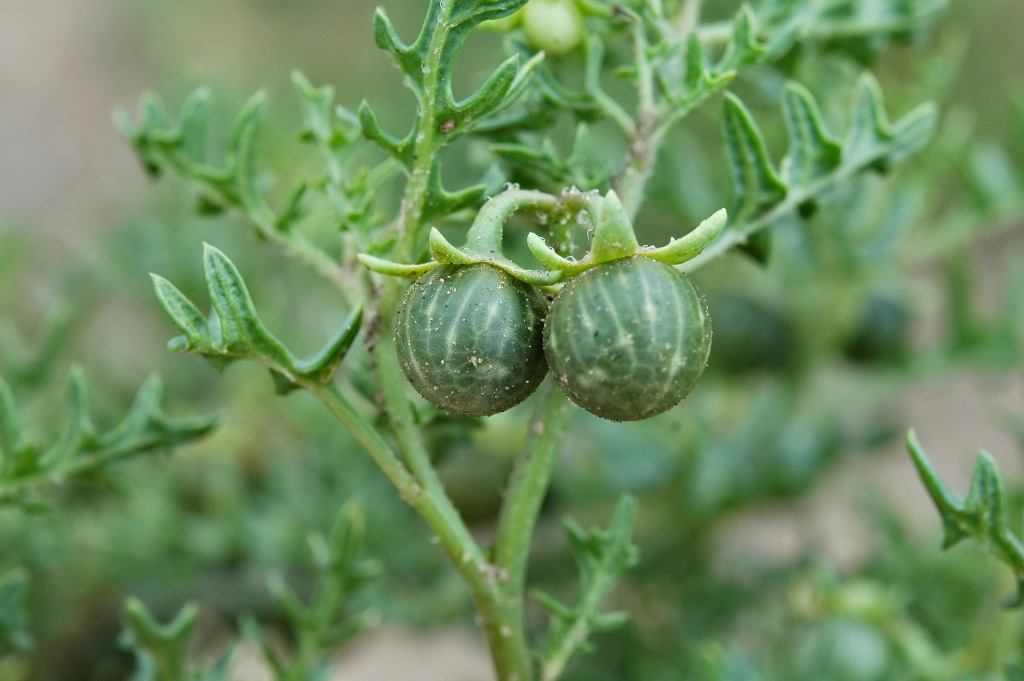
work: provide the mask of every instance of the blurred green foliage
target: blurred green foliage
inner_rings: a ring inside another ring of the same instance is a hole
[[[570,601],[574,568],[556,528],[564,511],[601,522],[620,493],[635,492],[641,501],[636,540],[644,559],[612,597],[633,619],[625,630],[597,637],[597,651],[570,669],[567,679],[863,681],[1019,679],[1024,636],[1019,614],[998,610],[1007,589],[997,568],[973,550],[938,553],[936,528],[924,538],[909,529],[892,500],[868,493],[854,513],[867,527],[870,541],[856,565],[839,564],[808,540],[773,561],[754,548],[723,563],[722,546],[733,521],[784,505],[798,505],[835,475],[857,475],[855,463],[884,451],[905,428],[899,399],[926,379],[966,371],[1009,373],[1022,369],[1024,302],[1019,229],[1024,219],[1024,117],[1006,93],[1023,87],[1020,50],[1010,35],[986,36],[978,26],[1020,26],[1020,3],[954,3],[935,35],[876,56],[873,44],[827,44],[809,58],[800,44],[777,67],[755,66],[733,85],[759,121],[773,121],[788,77],[810,84],[834,130],[846,122],[854,77],[868,61],[882,82],[891,110],[902,113],[925,97],[939,101],[944,113],[936,141],[895,176],[868,175],[836,188],[810,217],[811,231],[785,222],[774,227],[771,254],[762,269],[740,254],[726,256],[696,275],[708,296],[716,331],[709,373],[685,404],[657,421],[623,425],[581,417],[563,454],[545,509],[531,569],[547,594]],[[219,658],[241,629],[286,636],[297,628],[266,583],[284,584],[301,604],[323,587],[324,559],[309,555],[308,536],[331,536],[339,506],[352,502],[368,517],[361,552],[387,568],[347,597],[352,611],[378,611],[387,624],[432,627],[470,624],[471,603],[412,511],[398,500],[379,471],[306,394],[274,399],[266,372],[234,366],[221,378],[204,365],[163,351],[167,332],[145,275],[158,270],[196,301],[206,295],[197,264],[203,240],[228,250],[241,270],[274,274],[246,279],[266,321],[296,353],[313,353],[344,316],[332,290],[290,260],[255,244],[230,214],[203,219],[183,208],[194,196],[169,184],[132,201],[88,258],[48,263],[48,245],[0,224],[0,385],[8,384],[29,431],[51,438],[68,423],[59,398],[73,357],[88,373],[95,421],[108,427],[127,411],[136,388],[152,369],[165,376],[166,412],[178,416],[220,411],[220,425],[210,437],[185,449],[38,485],[31,507],[0,509],[0,679],[124,680],[134,670],[128,651],[118,644],[124,598],[138,597],[152,615],[130,605],[127,639],[146,646],[142,630],[158,631],[188,601],[201,603],[199,653]],[[134,3],[128,17],[148,81],[176,102],[202,82],[218,93],[213,118],[225,122],[253,90],[267,85],[270,102],[261,152],[277,172],[301,175],[316,167],[315,153],[295,154],[290,133],[301,123],[288,75],[297,66],[315,83],[335,83],[338,101],[353,105],[366,95],[385,124],[397,130],[409,124],[414,104],[372,41],[370,3],[210,1],[148,2]],[[659,243],[728,202],[728,170],[713,105],[673,131],[638,221],[645,243]],[[490,527],[526,412],[521,409],[484,421],[438,418],[430,431],[439,466],[456,504],[482,533]],[[464,187],[515,155],[472,139],[457,144],[445,166],[445,185]],[[455,83],[457,93],[474,90],[499,51],[497,34],[471,34]],[[387,7],[403,35],[415,30],[423,3],[397,0]],[[622,144],[605,123],[593,126],[589,153]],[[330,218],[315,216],[311,238],[330,244],[336,237]],[[783,126],[763,124],[768,149],[782,151]],[[574,130],[566,119],[552,148],[566,156]],[[707,3],[708,14],[725,20],[738,3]],[[1017,511],[1024,488],[1011,478],[1006,496]],[[355,383],[367,360],[357,346],[351,372]],[[979,286],[1000,291],[983,305]]]

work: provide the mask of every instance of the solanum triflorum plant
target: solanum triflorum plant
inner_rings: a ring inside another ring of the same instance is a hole
[[[800,45],[871,35],[873,47],[922,28],[933,14],[924,5],[890,2],[772,0],[742,10],[727,24],[701,24],[699,2],[556,0],[430,0],[419,36],[407,44],[381,9],[374,18],[375,43],[389,54],[417,99],[414,123],[403,135],[387,131],[368,101],[354,111],[335,106],[333,90],[294,76],[304,119],[302,138],[315,146],[323,160],[323,176],[297,184],[275,209],[256,168],[256,146],[263,95],[256,95],[234,122],[223,162],[209,160],[204,136],[209,95],[201,88],[188,99],[176,124],[156,97],[144,98],[137,124],[120,115],[118,123],[151,174],[178,174],[197,188],[204,210],[237,209],[261,236],[299,257],[334,284],[352,312],[318,354],[300,360],[262,323],[241,274],[224,253],[209,245],[203,259],[213,314],[207,315],[170,282],[154,274],[158,299],[182,334],[170,347],[202,355],[219,368],[242,358],[267,366],[280,393],[304,389],[322,402],[355,437],[435,534],[473,596],[500,681],[556,680],[593,632],[623,620],[602,610],[603,599],[638,556],[630,538],[637,503],[628,496],[617,504],[606,531],[567,526],[580,571],[578,599],[568,605],[542,593],[536,599],[552,616],[542,641],[527,630],[527,570],[534,527],[577,405],[608,420],[641,420],[671,409],[695,386],[709,354],[712,315],[687,274],[736,245],[764,256],[771,225],[812,215],[814,206],[863,172],[886,170],[925,144],[934,129],[935,109],[926,104],[890,124],[875,80],[867,73],[857,82],[847,133],[835,137],[809,88],[789,81],[778,91],[789,149],[781,164],[773,162],[755,119],[741,99],[726,93],[721,119],[733,204],[659,247],[641,246],[633,227],[669,133],[754,65],[772,65]],[[491,540],[485,546],[472,535],[442,485],[425,442],[434,414],[409,388],[441,410],[482,417],[511,408],[538,392]],[[484,23],[504,36],[509,55],[470,97],[453,96],[452,70],[467,34]],[[468,135],[486,141],[497,160],[483,183],[450,191],[443,185],[441,167],[453,141]],[[317,199],[331,207],[344,249],[340,255],[315,243],[301,231],[307,205]],[[502,250],[505,220],[518,211],[535,219],[526,242],[541,269],[526,268]],[[348,352],[361,332],[375,384],[363,392],[381,418],[373,418],[344,383],[346,377],[365,368]],[[625,141],[623,157],[588,160],[590,124],[607,120]],[[574,123],[567,157],[548,139],[563,115]],[[463,247],[455,247],[436,227],[443,223],[471,223]],[[634,88],[623,102],[606,89],[605,76],[614,70]],[[400,202],[388,207],[382,187],[399,176],[404,184]],[[355,152],[370,145],[378,155]]]

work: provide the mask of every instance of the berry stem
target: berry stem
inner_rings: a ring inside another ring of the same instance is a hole
[[[515,631],[523,632],[524,627],[525,585],[530,546],[543,501],[547,494],[553,470],[576,410],[550,378],[542,385],[533,416],[530,421],[528,437],[515,464],[500,514],[494,549],[495,563],[502,572],[501,587],[505,603],[505,623]]]

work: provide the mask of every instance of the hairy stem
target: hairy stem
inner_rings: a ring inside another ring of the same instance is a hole
[[[533,416],[530,421],[528,437],[514,467],[500,515],[495,543],[495,563],[502,573],[503,616],[512,636],[525,637],[524,613],[526,576],[530,546],[543,501],[549,488],[552,471],[575,412],[575,408],[550,378],[543,386]]]
[[[503,573],[490,563],[459,517],[435,475],[430,476],[424,485],[415,479],[380,433],[363,418],[333,384],[326,386],[310,381],[302,385],[320,400],[368,451],[402,496],[425,520],[436,534],[440,543],[469,587],[481,618],[501,681],[530,681],[533,677],[532,665],[524,636],[518,635],[509,625],[508,605],[501,585]]]

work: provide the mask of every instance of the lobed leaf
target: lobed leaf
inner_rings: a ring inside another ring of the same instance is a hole
[[[486,185],[476,185],[451,193],[442,186],[440,162],[436,160],[431,171],[422,217],[422,222],[428,222],[439,217],[476,205],[483,197],[487,189]]]
[[[200,163],[205,161],[206,151],[206,136],[210,99],[211,95],[209,89],[205,87],[200,87],[190,93],[183,104],[178,128],[177,139],[181,146],[183,154],[195,162]]]
[[[783,114],[790,143],[790,149],[784,167],[784,176],[791,185],[804,186],[836,169],[842,162],[842,146],[828,134],[819,106],[808,90],[794,81],[787,84],[783,102]]]
[[[318,352],[306,359],[300,360],[267,329],[258,314],[241,274],[225,254],[207,243],[204,250],[204,271],[215,315],[207,322],[194,304],[169,282],[161,277],[152,275],[158,297],[171,320],[185,334],[184,345],[171,341],[172,348],[203,355],[218,370],[238,359],[250,358],[270,368],[277,393],[286,394],[298,388],[303,379],[325,384],[332,381],[340,363],[351,347],[361,327],[362,306],[354,309],[335,336]]]
[[[565,524],[573,554],[580,571],[580,588],[576,605],[569,606],[544,593],[535,593],[534,598],[552,615],[552,624],[541,658],[541,681],[552,681],[560,676],[562,671],[576,652],[586,648],[590,632],[621,625],[627,618],[621,613],[600,614],[599,609],[603,600],[620,576],[639,561],[638,549],[630,542],[636,515],[636,499],[627,495],[621,498],[614,509],[607,530],[584,530],[572,520],[567,520]]]
[[[945,536],[943,547],[948,548],[967,538],[975,539],[1014,571],[1018,584],[1017,593],[1005,604],[1009,607],[1024,605],[1024,543],[1010,528],[1007,520],[1002,482],[994,461],[986,452],[980,452],[967,497],[962,500],[949,490],[929,460],[915,433],[912,429],[907,436],[907,447],[917,471],[941,517]]]
[[[519,54],[509,58],[496,69],[473,95],[462,101],[454,103],[452,107],[440,112],[442,131],[447,137],[455,137],[457,131],[469,127],[478,119],[486,117],[506,104],[508,95],[519,74]]]
[[[284,347],[266,328],[258,316],[246,286],[236,267],[221,251],[206,243],[204,250],[204,269],[213,307],[220,321],[221,341],[225,350],[243,353],[249,353],[287,365],[292,363],[291,355]]]
[[[768,154],[763,136],[746,106],[734,95],[726,94],[722,125],[732,183],[734,207],[730,212],[736,222],[755,216],[767,207],[784,199],[789,189],[780,178]]]
[[[187,345],[182,349],[188,351],[204,349],[213,345],[206,319],[194,304],[178,289],[169,281],[155,274],[150,274],[159,301],[166,314],[184,335]]]
[[[100,431],[93,424],[84,373],[77,367],[72,370],[69,382],[67,415],[61,436],[45,451],[40,445],[22,438],[20,422],[13,396],[5,383],[0,379],[0,503],[25,503],[35,488],[101,469],[118,460],[141,453],[191,442],[208,434],[215,424],[211,418],[169,419],[161,410],[161,385],[158,378],[152,377],[141,388],[132,406],[120,423],[108,430]]]
[[[777,172],[767,153],[763,138],[752,116],[740,100],[731,94],[726,96],[723,120],[723,135],[732,178],[734,201],[729,230],[683,268],[690,272],[735,245],[745,246],[756,258],[765,256],[765,228],[796,213],[805,218],[817,200],[838,184],[859,173],[888,168],[922,147],[933,134],[937,115],[934,105],[924,104],[913,110],[893,125],[888,123],[877,84],[871,76],[865,75],[858,84],[850,129],[840,143],[826,129],[819,105],[806,89],[794,83],[787,85],[783,100],[783,110],[789,141],[789,155],[782,161],[783,175]]]
[[[364,137],[373,142],[407,168],[411,168],[413,160],[412,144],[413,138],[412,132],[403,139],[393,136],[384,129],[377,116],[368,103],[364,100],[358,110],[358,118]]]
[[[737,13],[733,21],[732,36],[722,57],[716,65],[716,69],[721,72],[735,70],[743,66],[760,60],[766,53],[766,46],[757,39],[756,17],[751,8],[748,4],[744,4]]]

